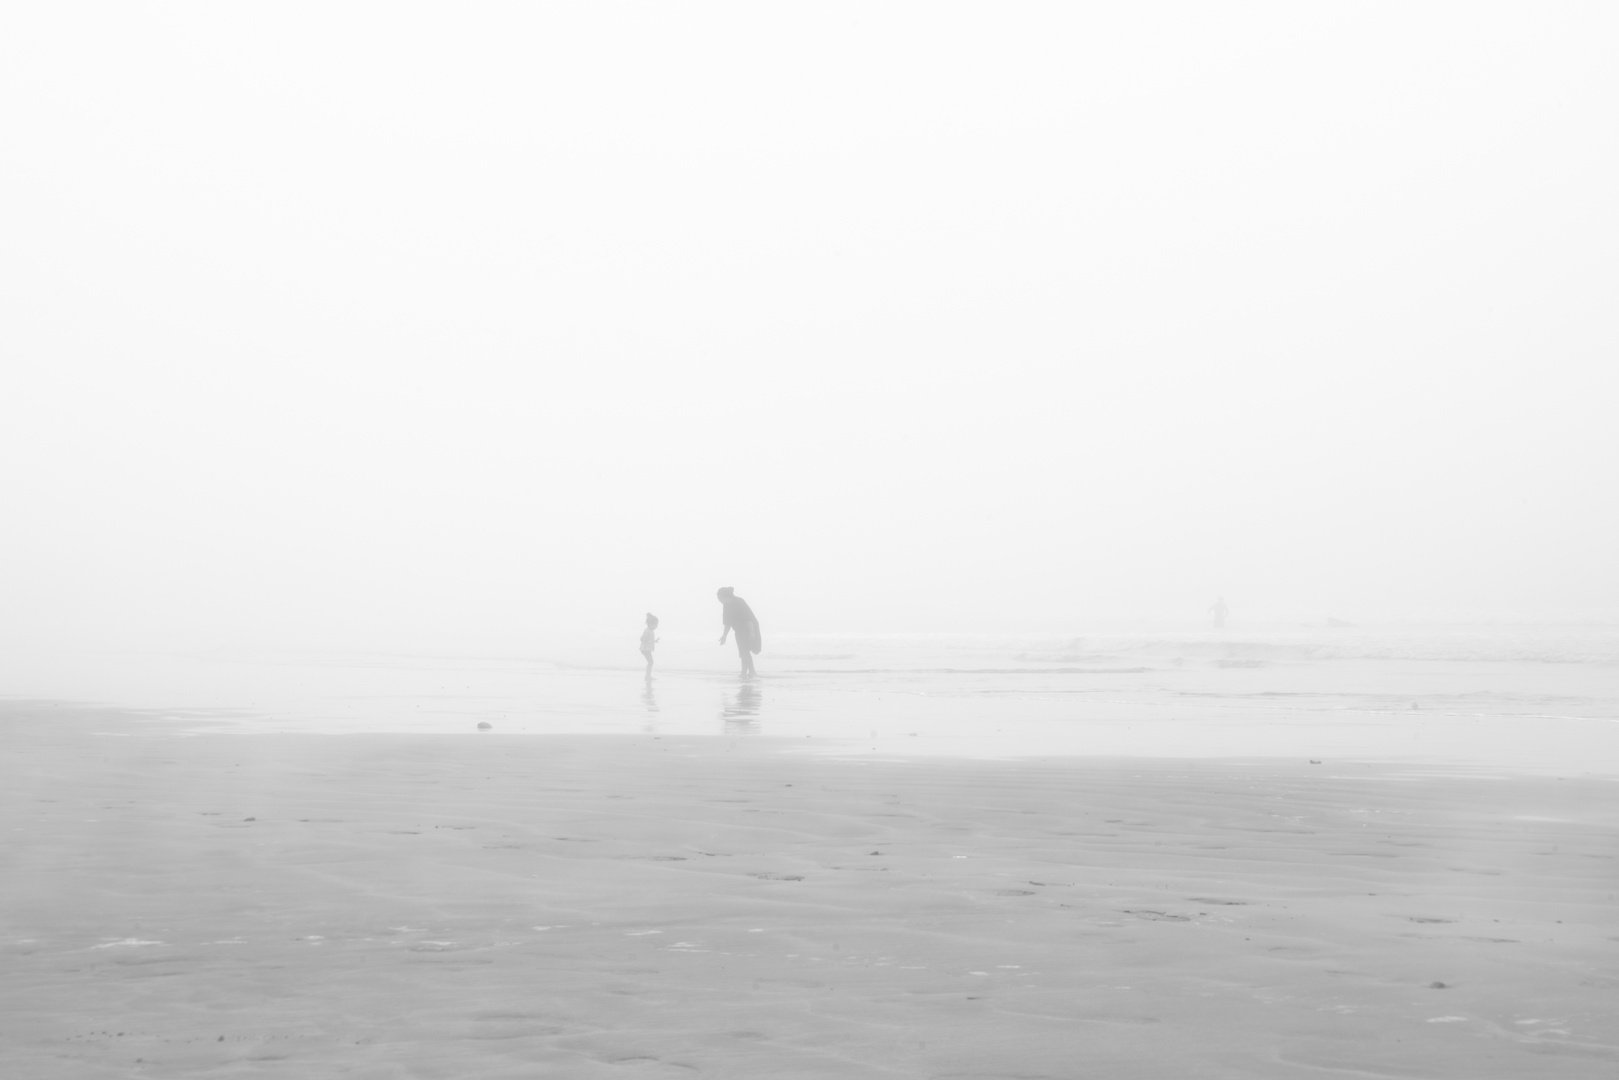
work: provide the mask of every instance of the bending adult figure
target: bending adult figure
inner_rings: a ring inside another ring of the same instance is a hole
[[[717,592],[717,597],[723,608],[722,614],[724,631],[718,642],[723,645],[730,634],[734,633],[741,665],[741,674],[745,676],[755,674],[752,656],[762,650],[762,638],[758,620],[745,600],[735,595],[733,587],[722,587]]]

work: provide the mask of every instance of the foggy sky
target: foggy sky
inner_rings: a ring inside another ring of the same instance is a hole
[[[718,635],[715,587],[733,584],[772,630],[1043,630],[1106,617],[1198,618],[1218,594],[1243,618],[1619,618],[1619,436],[1615,436],[1619,11],[1607,4],[193,4],[11,4],[0,18],[0,342],[4,365],[0,636],[9,641],[511,647],[569,629],[639,631],[642,611]]]

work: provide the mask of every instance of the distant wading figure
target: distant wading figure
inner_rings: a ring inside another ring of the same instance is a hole
[[[640,650],[646,661],[646,675],[650,677],[653,666],[653,652],[658,640],[655,636],[655,631],[659,624],[658,618],[650,613],[646,613],[646,626],[640,638]]]
[[[1213,615],[1213,624],[1216,629],[1223,629],[1229,609],[1222,595],[1208,610]]]
[[[724,631],[718,642],[723,645],[728,635],[734,632],[736,644],[741,663],[741,675],[748,676],[755,674],[752,656],[762,650],[762,638],[758,620],[745,600],[735,595],[732,586],[718,589],[717,597],[723,606],[723,617]]]

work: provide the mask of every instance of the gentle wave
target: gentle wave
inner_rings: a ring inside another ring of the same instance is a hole
[[[1338,660],[1409,660],[1607,665],[1619,665],[1619,633],[1539,634],[1447,633],[1360,634],[1332,631],[1315,634],[1123,636],[1105,635],[1074,638],[1056,650],[1019,653],[1015,658],[1026,662],[1071,663],[1112,658],[1170,660],[1178,658],[1217,661],[1298,662]]]

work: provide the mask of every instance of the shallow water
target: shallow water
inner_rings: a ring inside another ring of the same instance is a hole
[[[200,730],[327,732],[480,732],[489,736],[552,733],[754,736],[836,741],[846,749],[987,756],[1064,753],[1172,756],[1368,756],[1491,765],[1619,771],[1619,756],[1605,753],[1619,729],[1619,632],[1608,628],[1406,628],[1365,630],[1279,629],[1261,632],[1104,633],[1073,637],[929,635],[777,635],[768,641],[755,680],[739,679],[731,646],[665,635],[653,678],[644,678],[632,638],[575,640],[508,657],[338,653],[46,653],[12,658],[0,680],[4,697],[105,703],[186,721]]]

